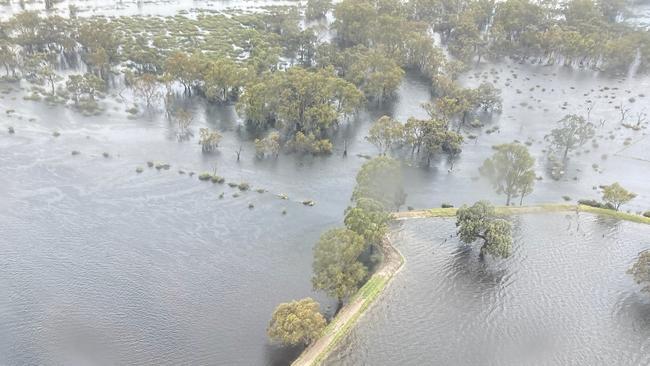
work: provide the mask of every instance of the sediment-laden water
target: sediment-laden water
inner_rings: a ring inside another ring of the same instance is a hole
[[[327,365],[643,365],[650,363],[650,300],[626,273],[640,251],[650,248],[650,226],[582,213],[517,215],[513,217],[515,241],[512,256],[505,260],[478,260],[478,250],[458,243],[453,219],[415,219],[401,222],[394,235],[394,243],[406,258],[406,264],[380,299],[364,316],[350,335],[329,358]]]

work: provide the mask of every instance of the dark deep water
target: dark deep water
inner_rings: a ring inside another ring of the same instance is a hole
[[[453,219],[419,219],[400,222],[393,236],[394,242],[406,258],[406,265],[372,309],[366,313],[352,333],[331,356],[326,365],[611,365],[646,365],[650,363],[650,299],[647,294],[642,294],[626,271],[636,259],[637,253],[650,247],[650,226],[590,215],[591,214],[528,214],[514,217],[515,239],[513,254],[506,260],[478,261],[478,252],[458,243]]]
[[[430,99],[428,83],[408,74],[394,103],[362,113],[357,120],[343,123],[336,137],[333,156],[313,158],[282,154],[278,160],[255,160],[253,143],[246,137],[233,106],[207,106],[200,99],[189,102],[195,112],[194,139],[180,143],[160,109],[136,119],[127,119],[126,105],[108,97],[104,115],[88,118],[68,108],[23,100],[24,91],[14,84],[0,83],[0,89],[12,91],[0,94],[0,295],[0,365],[116,365],[286,365],[295,354],[269,344],[264,330],[276,304],[310,295],[331,312],[332,301],[310,290],[312,247],[323,231],[340,224],[351,194],[355,175],[364,160],[356,154],[377,155],[377,150],[364,139],[372,122],[385,113],[405,122],[408,117],[427,117],[420,105]],[[500,204],[506,201],[478,177],[477,168],[492,151],[490,146],[515,140],[528,143],[537,160],[537,174],[543,177],[525,204],[599,197],[592,187],[617,181],[640,196],[623,208],[638,211],[649,210],[650,142],[645,128],[637,132],[619,127],[615,105],[634,96],[631,114],[644,110],[650,93],[650,78],[634,75],[610,79],[591,72],[572,72],[566,69],[505,63],[479,66],[479,80],[490,80],[503,90],[504,111],[485,127],[499,126],[498,132],[488,134],[478,129],[467,130],[463,153],[451,173],[445,160],[434,160],[430,169],[404,166],[408,207],[435,207],[446,201],[457,206],[484,198]],[[597,100],[591,118],[608,120],[598,131],[598,147],[588,144],[571,160],[566,178],[556,183],[545,174],[544,136],[565,113],[585,113],[585,100]],[[177,171],[198,172],[215,170],[230,182],[246,181],[268,193],[242,192],[224,185],[201,182]],[[493,272],[466,272],[456,286],[472,286],[469,280],[488,284],[462,301],[493,295],[497,280]],[[224,137],[217,154],[202,154],[196,142],[200,126],[220,129]],[[97,7],[97,13],[123,14],[155,12],[174,13],[179,9],[148,3],[138,9],[131,1],[122,7]],[[389,336],[394,329],[377,325],[376,332],[402,349],[383,359],[409,361],[420,356],[403,341]],[[620,334],[640,328],[636,319],[645,314],[642,306],[630,305],[639,315],[608,318]],[[593,258],[576,252],[574,260],[607,269],[628,286],[620,268],[611,268],[608,256]],[[448,334],[441,331],[427,344],[430,349],[445,348]],[[620,354],[598,339],[603,361]],[[159,171],[145,167],[148,160],[170,163],[172,169]],[[393,308],[402,307],[402,299],[389,293],[381,300]],[[638,360],[646,361],[650,350],[645,346],[637,350]],[[465,84],[477,84],[474,70],[463,77]],[[465,331],[466,343],[478,342],[476,332]],[[602,230],[599,225],[585,223],[595,238]],[[643,243],[625,252],[627,264]],[[342,158],[343,140],[348,140],[349,157]],[[397,334],[417,336],[418,332],[396,329]],[[305,207],[299,201],[316,200],[316,207]],[[600,291],[619,293],[621,284]],[[243,147],[241,162],[234,157],[241,143]],[[547,296],[547,303],[562,301],[562,297]],[[279,193],[287,193],[289,201],[278,199]],[[580,284],[593,284],[593,278],[584,278]],[[482,329],[481,317],[471,326]],[[10,125],[17,131],[13,136],[6,133]],[[135,174],[136,166],[145,168],[143,174]],[[342,360],[356,358],[345,351]],[[164,3],[192,6],[185,1]],[[95,6],[98,1],[85,3],[91,10]],[[593,307],[604,306],[595,297]],[[567,329],[567,338],[579,334]],[[448,327],[460,320],[450,317]],[[424,277],[420,286],[432,284]],[[370,331],[363,337],[379,337]],[[368,330],[362,326],[354,336]],[[437,311],[433,303],[426,310]]]

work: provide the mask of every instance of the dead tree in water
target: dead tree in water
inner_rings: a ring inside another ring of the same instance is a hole
[[[237,161],[238,163],[240,160],[240,155],[242,151],[243,146],[241,143],[240,146],[238,150],[236,151]]]

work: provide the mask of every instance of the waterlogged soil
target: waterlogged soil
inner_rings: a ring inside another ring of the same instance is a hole
[[[393,242],[406,258],[406,264],[380,299],[364,316],[343,343],[332,354],[325,365],[647,365],[650,361],[650,297],[642,292],[626,272],[641,251],[649,248],[650,226],[582,213],[517,215],[511,218],[514,224],[514,246],[512,256],[504,260],[479,260],[477,248],[460,244],[456,237],[454,219],[414,219],[400,222],[393,235]]]

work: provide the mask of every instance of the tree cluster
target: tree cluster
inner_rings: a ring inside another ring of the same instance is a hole
[[[441,34],[451,53],[464,62],[480,61],[483,56],[495,59],[506,56],[541,63],[551,64],[561,62],[565,65],[603,70],[616,73],[624,73],[635,60],[638,52],[641,70],[650,69],[650,35],[642,29],[627,24],[622,21],[626,13],[625,2],[618,0],[571,0],[559,6],[552,2],[539,2],[530,0],[484,1],[415,0],[409,2],[414,18],[430,22]]]

